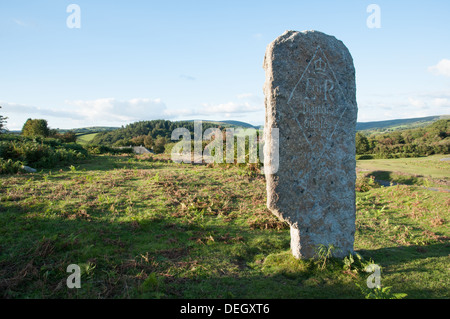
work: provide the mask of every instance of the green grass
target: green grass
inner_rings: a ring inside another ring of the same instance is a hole
[[[434,155],[429,157],[413,158],[387,159],[361,160],[356,161],[358,170],[368,175],[372,175],[377,179],[396,183],[400,184],[429,186],[438,187],[445,189],[450,189],[450,161],[442,161],[441,159],[450,157],[450,155]]]
[[[288,226],[273,216],[266,208],[265,177],[254,170],[233,166],[218,166],[212,167],[172,163],[143,156],[98,156],[82,164],[56,170],[46,170],[32,174],[7,175],[0,177],[0,296],[4,298],[363,298],[368,294],[357,286],[365,286],[368,274],[363,271],[364,265],[372,261],[382,267],[382,287],[392,287],[392,293],[406,293],[408,298],[449,298],[449,273],[448,262],[450,232],[448,227],[450,201],[447,193],[430,191],[417,186],[367,187],[367,192],[357,192],[357,227],[355,249],[364,259],[349,266],[339,259],[296,260],[289,252],[290,238]],[[82,267],[81,289],[68,289],[66,269],[72,263]]]
[[[99,133],[89,133],[91,134],[87,134],[77,135],[77,143],[82,144],[82,145],[87,144],[93,140],[93,138]]]

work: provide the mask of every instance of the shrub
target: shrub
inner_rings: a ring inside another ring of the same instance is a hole
[[[133,148],[128,147],[122,148],[114,148],[102,145],[96,145],[90,144],[83,147],[88,151],[89,154],[93,154],[97,155],[102,154],[121,154],[125,153],[128,154],[132,154],[134,153]]]
[[[378,188],[381,186],[375,181],[375,177],[373,176],[358,176],[355,183],[355,188],[357,192],[366,192],[372,189],[373,188]]]
[[[50,168],[58,164],[62,164],[75,162],[84,159],[88,157],[88,152],[80,145],[73,143],[62,143],[57,139],[32,138],[13,136],[8,136],[0,141],[0,157],[6,161],[10,159],[14,162],[20,162],[24,165],[27,165],[38,168]]]
[[[374,159],[374,156],[373,155],[365,154],[363,155],[358,155],[356,156],[356,160],[365,160]]]
[[[4,160],[6,159],[0,158],[0,174],[14,174],[18,172],[23,169],[22,168],[23,164],[19,161],[14,161],[10,159]]]
[[[170,155],[174,146],[177,143],[168,143],[164,145],[165,149],[164,153],[168,154]]]

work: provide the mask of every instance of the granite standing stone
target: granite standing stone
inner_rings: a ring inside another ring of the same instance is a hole
[[[266,79],[264,87],[266,115],[264,132],[266,143],[264,159],[267,187],[267,206],[275,215],[289,223],[291,228],[291,251],[296,258],[310,258],[314,256],[319,245],[333,245],[337,248],[332,256],[343,257],[353,252],[355,225],[355,182],[356,178],[355,139],[357,113],[355,71],[352,58],[345,45],[334,37],[317,31],[287,31],[267,46],[264,64]],[[278,129],[279,141],[270,138],[275,128]],[[278,154],[274,150],[273,143],[279,143]]]

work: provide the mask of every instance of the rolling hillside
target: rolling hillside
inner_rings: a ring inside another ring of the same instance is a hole
[[[443,119],[449,119],[450,115],[440,115],[434,116],[415,118],[405,119],[398,119],[382,121],[364,122],[357,122],[357,131],[370,130],[387,131],[391,131],[401,129],[408,129],[427,126],[438,120]]]
[[[357,131],[376,132],[386,132],[398,130],[409,129],[427,126],[441,119],[450,119],[450,115],[439,115],[437,116],[433,116],[416,118],[388,120],[384,121],[362,122],[358,122],[356,127]],[[105,133],[122,129],[118,127],[87,127],[85,128],[79,128],[73,129],[82,144],[87,143],[93,140],[97,133]],[[214,121],[202,120],[205,130],[205,123],[207,126],[216,125],[224,128],[233,127],[254,128],[256,129],[263,128],[263,125],[257,126],[245,122],[232,120]],[[173,123],[178,127],[177,124],[188,123],[192,123],[193,119],[189,121],[166,121]],[[62,133],[70,130],[58,130]],[[133,126],[135,122],[126,126]],[[142,121],[146,123],[151,121]],[[131,134],[128,138],[132,138]]]

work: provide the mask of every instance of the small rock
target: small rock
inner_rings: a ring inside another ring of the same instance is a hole
[[[28,166],[22,166],[22,169],[26,171],[27,172],[32,173],[36,173],[37,171],[37,170]]]

